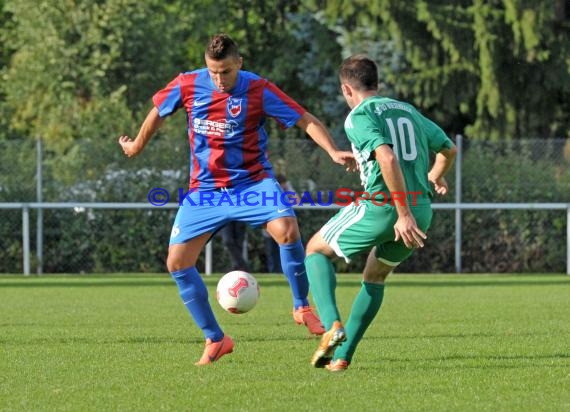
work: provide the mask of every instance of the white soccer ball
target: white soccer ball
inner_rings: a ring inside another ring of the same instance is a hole
[[[257,303],[260,293],[258,283],[254,276],[246,272],[237,270],[227,273],[219,280],[216,293],[217,301],[223,309],[231,313],[240,314],[250,311]]]

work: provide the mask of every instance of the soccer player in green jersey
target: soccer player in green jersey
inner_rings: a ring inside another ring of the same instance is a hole
[[[364,191],[356,197],[355,201],[332,217],[308,243],[305,263],[313,297],[326,331],[311,361],[313,366],[326,368],[332,371],[347,370],[359,342],[380,308],[384,293],[384,281],[390,272],[412,254],[413,250],[424,246],[425,234],[430,225],[432,217],[431,200],[435,192],[442,195],[447,194],[448,186],[444,176],[453,164],[456,152],[455,145],[435,123],[421,115],[412,105],[377,95],[378,75],[376,64],[365,55],[355,55],[342,62],[339,74],[343,95],[351,111],[345,122],[345,130],[358,163]],[[369,252],[363,275],[361,288],[353,303],[346,327],[342,324],[335,298],[336,278],[332,260],[336,256],[349,260],[361,252]],[[434,163],[430,170],[430,152],[436,152]]]

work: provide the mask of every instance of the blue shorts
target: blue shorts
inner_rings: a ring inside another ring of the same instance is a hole
[[[170,239],[170,245],[184,243],[204,233],[214,233],[230,221],[241,221],[255,227],[282,217],[294,217],[292,194],[283,191],[277,181],[273,179],[265,179],[253,184],[232,188],[226,188],[210,191],[188,191],[178,211],[173,226]]]

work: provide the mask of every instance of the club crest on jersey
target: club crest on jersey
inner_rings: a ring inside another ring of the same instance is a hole
[[[228,110],[230,114],[233,118],[237,117],[241,113],[242,107],[242,99],[240,98],[229,98],[228,101]]]

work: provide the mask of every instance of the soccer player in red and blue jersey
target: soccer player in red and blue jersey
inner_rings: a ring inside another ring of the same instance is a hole
[[[309,287],[304,265],[304,251],[295,215],[289,203],[284,203],[281,189],[275,178],[267,154],[268,137],[264,127],[267,118],[274,118],[284,127],[298,126],[329,154],[334,162],[353,168],[355,164],[352,153],[338,150],[328,132],[321,122],[269,81],[253,73],[241,70],[242,60],[235,42],[227,34],[217,34],[210,40],[205,53],[206,67],[179,75],[153,97],[154,108],[149,112],[136,138],[121,135],[119,142],[125,154],[130,157],[139,154],[166,117],[183,107],[187,115],[190,150],[190,176],[189,191],[178,211],[172,230],[167,261],[167,267],[177,284],[182,299],[196,324],[202,329],[206,340],[205,350],[197,365],[208,364],[233,351],[234,343],[230,336],[225,335],[215,318],[208,300],[207,289],[195,266],[198,257],[207,241],[228,221],[236,220],[265,228],[279,245],[282,267],[292,289],[295,323],[306,325],[310,333],[320,335],[325,332],[322,324],[309,305],[308,296]]]

